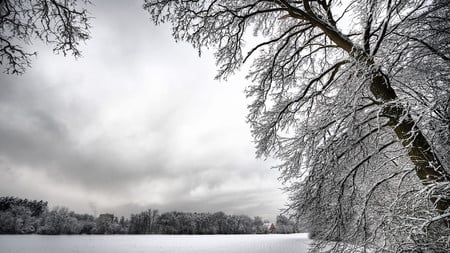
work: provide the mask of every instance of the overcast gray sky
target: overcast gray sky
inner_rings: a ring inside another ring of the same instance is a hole
[[[126,215],[149,208],[157,208],[163,211],[222,211],[239,214],[257,215],[272,219],[284,207],[285,197],[280,189],[281,185],[277,180],[278,172],[269,168],[275,163],[256,159],[249,126],[245,121],[247,101],[243,92],[248,81],[243,78],[245,73],[238,74],[227,82],[214,80],[216,68],[209,52],[199,58],[196,50],[186,43],[174,43],[169,26],[155,27],[141,6],[142,1],[97,1],[89,8],[93,19],[92,37],[83,48],[83,56],[77,60],[53,54],[50,47],[33,46],[39,53],[31,68],[23,76],[9,76],[1,74],[0,101],[0,194],[47,200],[52,206],[63,205],[78,212],[99,213],[111,211],[118,215]]]

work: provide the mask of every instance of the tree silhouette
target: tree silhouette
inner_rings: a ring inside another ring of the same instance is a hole
[[[54,53],[71,54],[76,57],[80,55],[79,44],[89,38],[89,19],[87,10],[79,4],[86,5],[90,1],[64,0],[2,0],[0,3],[0,25],[1,29],[0,42],[0,64],[6,73],[11,74],[21,74],[25,72],[27,67],[31,66],[31,57],[37,54],[26,49],[26,46],[32,43],[35,39],[40,40],[47,44],[52,44]]]

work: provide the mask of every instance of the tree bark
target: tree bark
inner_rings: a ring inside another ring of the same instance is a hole
[[[427,185],[438,182],[450,182],[450,174],[445,169],[414,120],[402,105],[394,102],[398,98],[394,90],[390,85],[388,77],[383,74],[380,69],[376,68],[374,60],[368,52],[356,45],[345,35],[339,32],[335,25],[329,23],[318,17],[310,7],[308,1],[304,1],[305,11],[295,8],[286,1],[279,0],[286,9],[291,17],[303,20],[307,20],[314,26],[322,30],[327,36],[331,40],[340,48],[349,53],[349,55],[366,65],[367,69],[376,69],[371,73],[370,90],[377,100],[381,100],[381,105],[384,116],[389,118],[389,124],[407,151],[409,157],[415,168],[416,174],[423,185]],[[443,196],[434,191],[431,195],[430,199],[438,212],[443,213],[446,209],[450,207],[450,196],[447,194]]]
[[[427,185],[438,182],[450,182],[450,174],[445,169],[414,120],[402,105],[395,103],[398,97],[394,90],[390,85],[389,80],[379,69],[373,71],[370,83],[370,90],[377,100],[381,100],[382,104],[380,105],[383,109],[383,114],[390,119],[389,124],[394,131],[402,145],[407,149],[409,158],[414,165],[416,174],[423,185]],[[372,57],[366,52],[351,42],[351,40],[326,23],[315,17],[303,17],[310,20],[312,24],[319,28],[338,46],[349,53],[353,57],[361,62],[361,64],[366,64],[367,69],[375,68],[375,64]],[[432,192],[430,199],[438,212],[442,213],[450,207],[450,196],[446,195],[442,196],[437,192]]]
[[[389,80],[379,71],[373,75],[370,86],[370,90],[376,98],[383,101],[383,116],[389,117],[389,124],[393,129],[403,146],[407,149],[409,158],[415,166],[415,171],[417,176],[423,185],[427,185],[438,182],[450,182],[450,174],[446,171],[427,140],[411,116],[402,105],[394,103],[397,96],[395,92],[389,84]],[[436,192],[432,192],[430,199],[439,213],[443,213],[450,205],[450,196],[439,196],[440,194]]]

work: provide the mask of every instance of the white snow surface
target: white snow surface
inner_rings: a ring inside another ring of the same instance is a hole
[[[291,253],[306,253],[310,242],[306,234],[289,234],[285,235],[277,234],[271,234],[267,235],[80,235],[67,235],[53,236],[31,235],[0,235],[0,253],[26,253],[30,252],[37,253],[98,253],[102,252],[113,253],[203,253]]]

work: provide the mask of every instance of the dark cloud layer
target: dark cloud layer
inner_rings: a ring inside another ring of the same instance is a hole
[[[172,210],[244,213],[272,218],[283,206],[284,198],[276,180],[277,172],[269,169],[272,163],[255,159],[248,127],[245,123],[246,104],[241,77],[236,77],[226,84],[215,82],[213,78],[215,74],[214,60],[208,56],[200,59],[190,45],[176,44],[170,36],[170,27],[154,27],[138,1],[99,1],[92,9],[93,37],[83,49],[83,57],[77,60],[53,55],[49,49],[37,43],[40,52],[32,67],[24,76],[0,76],[0,172],[0,190],[1,194],[48,200],[55,205],[66,205],[79,212],[96,212],[113,211],[123,215],[149,208],[156,208],[167,211]]]

